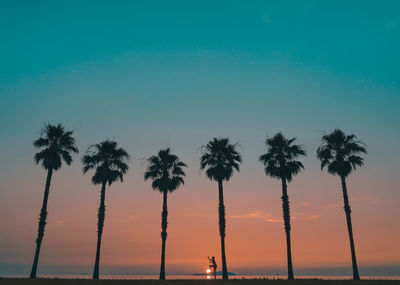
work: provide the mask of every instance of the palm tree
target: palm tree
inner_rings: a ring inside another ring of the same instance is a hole
[[[280,179],[282,183],[282,202],[284,223],[286,235],[287,249],[287,255],[288,277],[289,281],[294,279],[291,251],[291,241],[290,232],[291,228],[290,223],[289,200],[287,192],[287,182],[291,182],[294,175],[298,174],[304,167],[302,163],[295,158],[306,155],[305,151],[303,150],[302,146],[294,144],[297,138],[287,139],[281,133],[277,133],[274,137],[266,139],[267,152],[259,157],[259,160],[264,164],[266,175],[275,178]]]
[[[341,180],[346,218],[349,236],[353,271],[353,280],[360,280],[357,264],[354,243],[351,218],[351,211],[348,196],[346,182],[347,176],[359,166],[360,168],[364,163],[364,159],[358,155],[362,153],[366,154],[367,152],[364,143],[358,140],[354,134],[346,135],[341,129],[335,129],[332,133],[322,135],[322,144],[317,150],[317,156],[321,163],[321,170],[326,167],[330,174],[339,176]]]
[[[169,148],[166,148],[159,151],[157,155],[152,156],[147,159],[147,168],[144,177],[145,181],[149,179],[153,180],[152,185],[152,190],[157,190],[163,194],[163,201],[162,220],[161,224],[162,230],[161,234],[162,242],[161,264],[160,269],[160,280],[165,280],[165,251],[167,235],[167,218],[168,214],[167,207],[167,194],[176,190],[179,186],[184,184],[184,178],[185,174],[182,168],[188,166],[179,160],[178,156],[171,154]]]
[[[39,219],[38,234],[36,241],[36,249],[32,268],[30,278],[36,278],[38,261],[46,223],[47,213],[47,206],[51,180],[53,172],[61,168],[63,160],[68,165],[70,165],[72,161],[71,153],[78,153],[74,138],[72,137],[73,131],[65,131],[64,127],[60,124],[54,125],[47,124],[41,131],[40,138],[34,141],[33,145],[38,148],[43,148],[41,151],[35,154],[34,159],[36,164],[42,163],[43,168],[47,170],[47,176],[43,201]]]
[[[202,147],[202,153],[200,165],[200,169],[203,170],[207,168],[206,175],[210,180],[218,181],[219,199],[219,229],[221,241],[221,247],[222,265],[223,269],[222,276],[223,279],[228,279],[228,273],[225,250],[225,229],[226,225],[224,200],[223,195],[223,181],[229,181],[232,176],[235,168],[239,172],[239,164],[242,160],[240,155],[236,149],[237,144],[231,144],[228,138],[215,138],[206,145]]]
[[[85,154],[82,158],[83,168],[83,173],[84,173],[93,168],[95,172],[92,178],[92,183],[96,185],[101,184],[100,206],[98,212],[98,230],[96,254],[94,268],[93,279],[99,279],[99,267],[100,255],[101,241],[104,223],[105,213],[105,193],[107,182],[109,186],[118,179],[123,183],[123,177],[127,172],[129,167],[126,163],[129,158],[129,154],[122,148],[118,148],[117,142],[106,140],[100,143],[90,146]]]

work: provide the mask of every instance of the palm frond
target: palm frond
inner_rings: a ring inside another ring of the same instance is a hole
[[[129,169],[127,162],[130,157],[128,153],[123,148],[119,148],[117,143],[113,141],[106,140],[102,142],[94,145],[90,145],[86,153],[82,158],[83,169],[83,173],[85,173],[89,170],[94,169],[95,173],[92,178],[92,183],[97,184],[107,183],[110,185],[119,179],[123,183],[123,177]]]
[[[62,161],[63,159],[68,166],[72,163],[72,158],[71,154],[79,152],[77,147],[76,147],[74,138],[72,137],[73,133],[72,131],[65,131],[64,127],[60,124],[54,125],[48,124],[43,127],[40,133],[40,138],[34,141],[33,145],[38,148],[43,148],[40,152],[35,154],[34,159],[35,163],[38,164],[42,161],[42,165],[45,169],[49,169],[58,170],[62,165]]]
[[[342,177],[346,177],[353,171],[364,164],[364,161],[360,154],[366,154],[367,152],[365,143],[357,139],[356,135],[353,134],[347,135],[340,129],[335,129],[332,133],[324,134],[321,139],[321,146],[317,150],[317,157],[321,162],[321,169],[327,168],[328,172],[333,175],[338,175]]]
[[[296,158],[307,155],[302,145],[294,144],[297,138],[287,139],[280,132],[272,137],[268,137],[265,142],[267,147],[267,152],[259,157],[259,161],[262,162],[265,167],[265,174],[271,177],[281,179],[285,179],[290,182],[293,178],[293,176],[298,174],[304,167],[301,162],[296,160]]]
[[[206,145],[201,147],[202,155],[200,159],[200,170],[206,170],[206,176],[211,180],[216,180],[214,181],[223,180],[229,180],[233,174],[233,170],[240,171],[239,165],[242,161],[241,156],[237,150],[237,144],[231,144],[228,138],[215,138]]]
[[[50,141],[46,138],[41,137],[39,138],[38,139],[34,141],[33,145],[38,148],[39,148],[43,147],[48,146],[49,142]]]
[[[152,183],[152,189],[162,192],[168,191],[171,192],[175,191],[180,185],[184,184],[184,179],[182,178],[186,175],[182,168],[188,166],[179,160],[178,156],[171,154],[169,147],[165,149],[161,149],[156,155],[151,156],[147,159],[147,163],[146,170],[144,174],[144,179],[145,181],[149,179],[153,180]]]

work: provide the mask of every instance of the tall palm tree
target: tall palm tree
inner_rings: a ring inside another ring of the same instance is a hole
[[[200,165],[201,170],[207,169],[206,172],[206,176],[211,180],[218,181],[219,199],[219,229],[221,241],[222,271],[222,279],[228,279],[228,273],[225,250],[225,229],[226,225],[225,214],[225,208],[223,194],[223,181],[229,181],[232,176],[235,169],[239,172],[239,163],[241,163],[241,156],[236,149],[237,144],[231,144],[228,138],[215,138],[206,145],[202,147],[202,153]]]
[[[282,202],[284,223],[286,235],[287,249],[287,255],[288,277],[289,281],[294,279],[291,251],[291,239],[290,232],[291,228],[290,223],[289,198],[287,192],[287,182],[291,182],[294,175],[298,174],[304,167],[302,163],[295,158],[306,155],[305,151],[303,150],[302,146],[294,144],[297,138],[287,139],[281,133],[277,133],[274,137],[266,139],[267,152],[259,157],[259,160],[265,165],[265,172],[269,177],[280,179],[282,183]]]
[[[161,264],[160,269],[160,280],[165,280],[165,251],[167,235],[167,218],[168,214],[167,207],[167,194],[176,190],[179,186],[184,184],[184,179],[185,173],[182,168],[188,166],[179,160],[178,156],[171,154],[169,148],[167,148],[159,151],[157,155],[152,156],[147,159],[147,168],[144,176],[144,180],[152,179],[152,190],[157,190],[163,194],[163,201],[162,220],[161,224],[162,230],[161,234],[162,242]]]
[[[47,206],[51,180],[53,172],[61,168],[63,160],[68,165],[70,165],[72,161],[71,153],[78,153],[78,148],[76,147],[74,138],[72,137],[73,131],[66,131],[61,124],[53,125],[48,124],[42,129],[40,137],[34,141],[33,145],[38,148],[42,148],[42,150],[34,155],[34,160],[36,164],[42,163],[43,168],[47,170],[47,176],[43,201],[39,219],[38,234],[36,241],[36,249],[32,268],[30,278],[35,278],[36,276],[39,256],[45,228],[47,215]]]
[[[117,142],[106,140],[103,142],[90,146],[85,154],[82,158],[83,168],[83,173],[86,173],[89,169],[94,169],[94,174],[92,178],[92,183],[96,185],[101,184],[100,206],[98,212],[98,230],[96,254],[94,268],[93,279],[99,279],[99,266],[101,242],[105,216],[105,194],[107,182],[109,186],[118,179],[123,183],[123,177],[127,172],[129,168],[126,162],[129,160],[129,154],[122,148],[118,147]]]
[[[360,280],[357,264],[354,243],[351,218],[351,211],[347,192],[346,179],[348,175],[358,167],[361,167],[364,163],[364,159],[358,155],[362,153],[366,154],[367,152],[364,143],[357,139],[357,138],[354,134],[346,135],[341,129],[335,129],[332,133],[323,135],[322,138],[322,144],[317,150],[317,156],[321,163],[321,170],[326,167],[330,174],[339,176],[341,180],[344,203],[344,209],[346,214],[346,218],[349,236],[353,271],[353,280]]]

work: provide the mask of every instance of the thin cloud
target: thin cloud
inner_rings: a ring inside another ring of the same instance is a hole
[[[129,221],[133,221],[137,220],[138,217],[135,215],[129,215],[127,216],[128,220]]]
[[[264,219],[265,222],[278,223],[284,222],[283,221],[283,219],[277,219],[267,218],[269,219]]]
[[[271,214],[262,213],[261,211],[257,210],[257,211],[249,213],[236,215],[232,215],[228,216],[229,218],[238,219],[249,219],[253,218],[257,219],[261,219],[272,216],[271,215]]]
[[[266,23],[271,23],[271,18],[269,16],[265,15],[263,18],[263,21]]]
[[[274,223],[278,223],[282,222],[282,218],[277,218],[271,217],[271,214],[269,213],[263,213],[262,211],[258,210],[256,211],[244,214],[237,215],[233,215],[229,216],[229,218],[238,219],[257,219],[261,221],[269,222]]]
[[[279,217],[279,218],[274,217],[269,213],[264,213],[258,210],[253,212],[243,214],[233,215],[228,216],[228,218],[237,219],[256,219],[267,222],[274,223],[281,223],[283,222],[283,218]],[[321,216],[321,214],[316,214],[312,215],[305,213],[297,213],[290,218],[293,220],[306,221],[319,219]]]
[[[195,217],[210,218],[215,218],[216,216],[217,215],[207,214],[185,214],[186,217]]]
[[[63,220],[59,220],[54,224],[56,225],[60,225],[65,223],[65,221]]]
[[[388,31],[389,30],[396,28],[398,24],[397,21],[394,20],[386,22],[385,27]],[[1,84],[0,86],[1,88]]]
[[[321,216],[321,214],[315,214],[317,215],[312,215],[307,217],[307,218],[304,219],[306,220],[315,220],[320,218]]]

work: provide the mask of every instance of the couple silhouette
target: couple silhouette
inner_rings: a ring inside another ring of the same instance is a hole
[[[210,270],[212,270],[213,271],[214,279],[216,279],[216,273],[217,265],[215,260],[215,256],[211,256],[213,257],[211,259],[208,255],[209,264],[210,262],[209,266]]]

